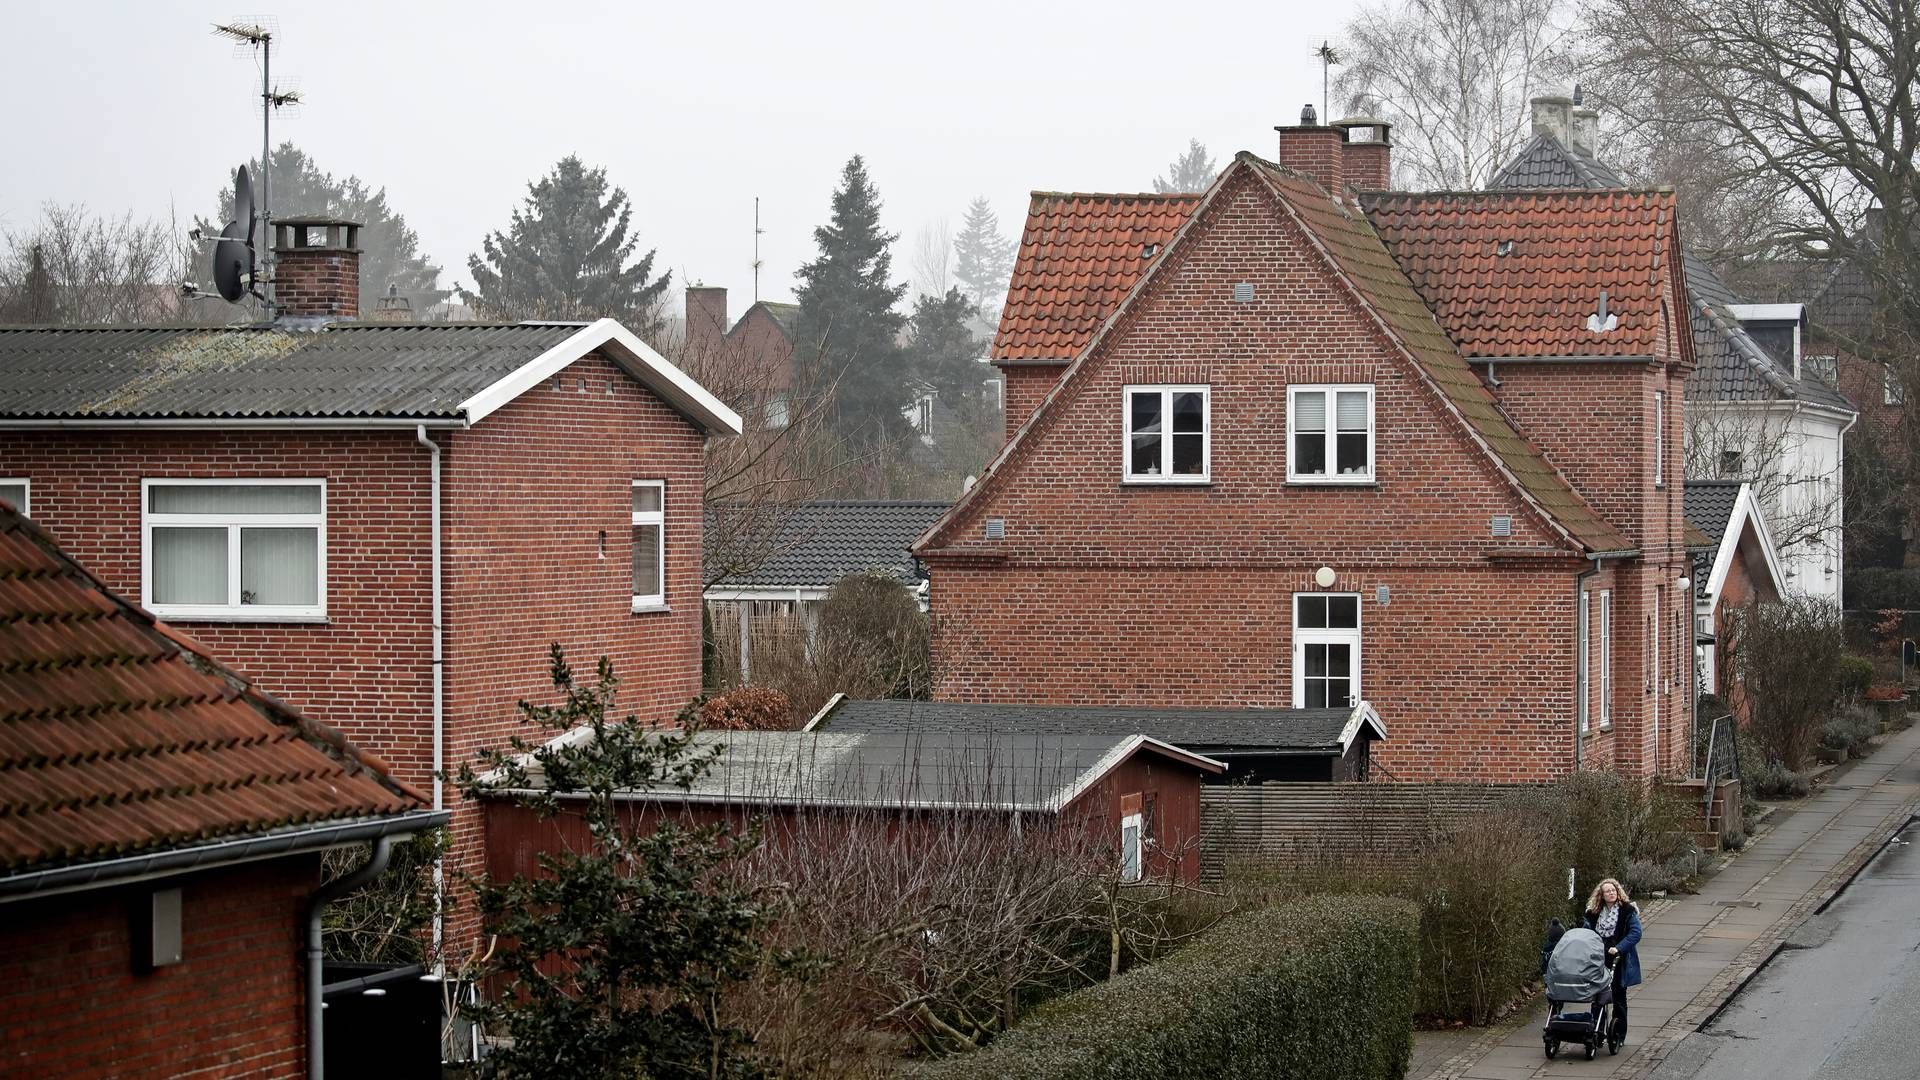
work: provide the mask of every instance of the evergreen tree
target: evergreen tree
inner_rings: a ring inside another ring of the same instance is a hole
[[[419,239],[401,214],[388,205],[385,189],[371,189],[355,175],[339,179],[319,169],[315,162],[291,142],[284,142],[273,152],[271,182],[272,212],[275,217],[336,217],[361,223],[360,311],[369,316],[391,285],[410,302],[416,315],[443,301],[449,293],[438,286],[441,269],[419,251]],[[196,223],[204,234],[216,235],[233,213],[231,183],[220,193],[217,220],[199,219]],[[257,160],[250,165],[258,201],[262,174]],[[258,241],[269,246],[274,238],[263,235]]]
[[[979,361],[985,351],[970,324],[979,316],[978,306],[955,286],[943,296],[919,296],[908,325],[909,334],[908,357],[915,380],[933,389],[939,400],[964,416],[971,416],[982,405],[983,383],[993,372]]]
[[[1167,175],[1155,178],[1153,182],[1154,190],[1159,193],[1203,192],[1213,182],[1219,171],[1213,159],[1209,157],[1206,148],[1196,139],[1190,139],[1188,148],[1171,163]]]
[[[796,295],[800,308],[794,337],[797,372],[809,392],[833,391],[833,427],[855,447],[874,446],[902,434],[906,424],[902,412],[911,397],[898,339],[905,320],[895,309],[908,287],[892,284],[890,246],[898,237],[880,228],[881,201],[868,176],[862,158],[856,154],[845,166],[840,187],[833,194],[831,222],[814,230],[819,256],[799,269]]]
[[[42,245],[36,243],[31,246],[26,272],[7,308],[6,321],[23,325],[55,325],[58,321],[54,283],[47,268]]]
[[[661,327],[663,298],[670,282],[671,272],[652,278],[653,249],[635,259],[638,237],[630,234],[632,208],[626,191],[608,186],[604,169],[587,169],[577,156],[568,156],[540,180],[530,183],[524,207],[514,211],[508,230],[495,232],[483,240],[483,253],[468,257],[475,289],[458,288],[462,299],[485,318],[574,320],[613,317],[644,338],[656,337]]]
[[[969,205],[961,233],[955,240],[956,267],[954,275],[961,289],[982,311],[997,314],[1006,293],[1017,250],[1015,242],[1001,233],[997,217],[983,195],[974,199]]]

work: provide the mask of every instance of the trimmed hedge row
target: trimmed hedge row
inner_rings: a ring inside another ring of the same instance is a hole
[[[926,1080],[1093,1080],[1097,1078],[1287,1078],[1303,1080],[1399,1080],[1410,1062],[1419,928],[1419,911],[1407,901],[1371,896],[1306,897],[1229,917],[1166,959],[1047,1002],[981,1051],[918,1065],[909,1075]]]

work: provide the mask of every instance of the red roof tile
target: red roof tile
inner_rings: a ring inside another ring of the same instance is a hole
[[[1364,196],[1366,215],[1435,317],[1464,356],[1640,356],[1657,352],[1661,298],[1675,249],[1675,202],[1671,192],[1619,190],[1530,190],[1456,193],[1385,193]],[[1588,325],[1603,291],[1618,326],[1598,333]]]
[[[1198,194],[1095,194],[1034,192],[992,353],[995,359],[1049,359],[1065,361],[1075,358],[1203,198]]]
[[[425,800],[335,733],[266,696],[210,659],[190,641],[105,589],[54,545],[37,527],[11,510],[0,508],[0,869],[10,873],[301,824],[408,812]]]

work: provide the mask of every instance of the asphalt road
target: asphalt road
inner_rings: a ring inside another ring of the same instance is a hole
[[[1822,914],[1813,916],[1788,939],[1785,946],[1703,1031],[1693,1033],[1674,1047],[1653,1075],[1654,1080],[1750,1080],[1912,1080],[1920,1075],[1920,819],[1912,819]]]

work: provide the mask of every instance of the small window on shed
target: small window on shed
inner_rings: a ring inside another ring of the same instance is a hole
[[[1121,846],[1120,879],[1122,883],[1137,883],[1142,879],[1143,871],[1144,830],[1142,813],[1134,812],[1121,818]]]

